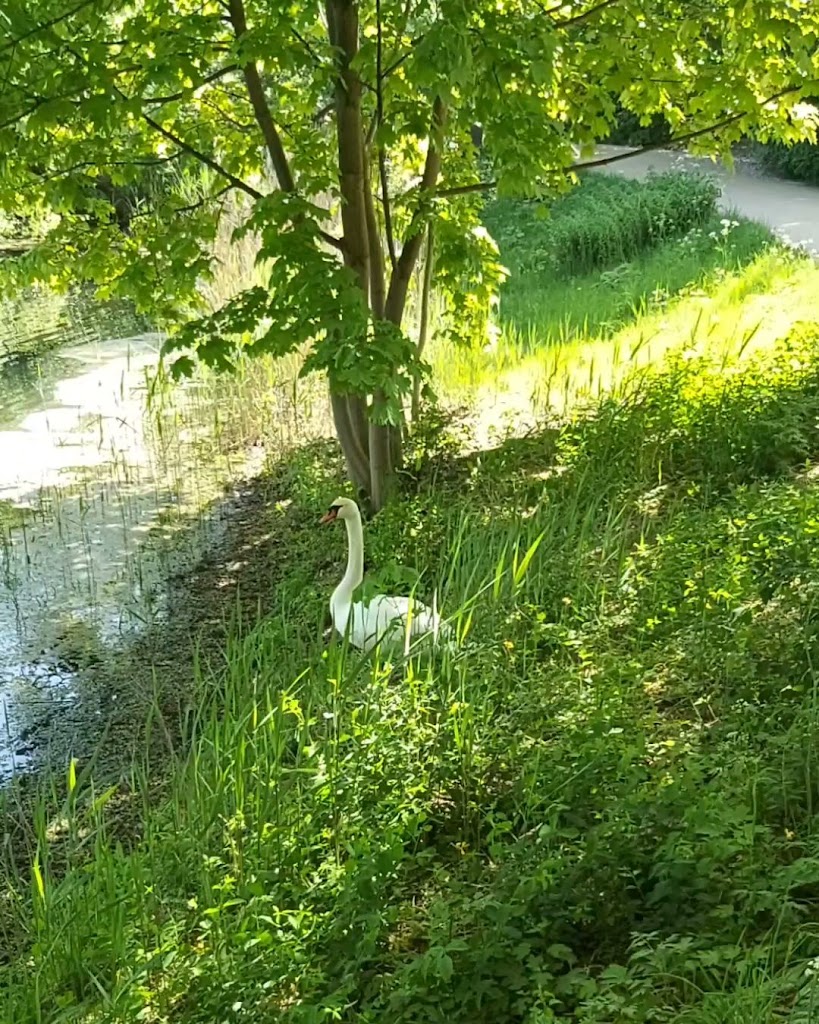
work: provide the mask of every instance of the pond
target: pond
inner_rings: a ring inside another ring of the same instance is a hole
[[[204,545],[213,544],[224,524],[218,514],[203,514],[230,482],[253,468],[244,450],[213,441],[213,427],[219,404],[212,385],[173,390],[155,382],[161,338],[124,311],[103,310],[87,301],[67,300],[55,316],[54,297],[31,297],[24,320],[8,314],[0,326],[0,400],[0,676],[0,779],[26,770],[37,762],[40,728],[76,704],[88,671],[103,650],[156,623],[166,612],[167,580],[197,559]],[[93,737],[68,736],[68,748]]]

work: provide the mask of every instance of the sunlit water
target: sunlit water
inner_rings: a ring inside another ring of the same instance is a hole
[[[225,481],[225,468],[185,460],[185,441],[171,430],[159,432],[145,408],[161,339],[150,332],[106,338],[99,324],[89,330],[87,309],[83,318],[64,316],[58,326],[66,344],[38,357],[8,358],[0,363],[0,749],[0,778],[27,768],[36,752],[32,732],[76,700],[84,667],[101,648],[156,621],[164,613],[169,577],[191,561],[220,528],[218,517],[195,514]],[[0,347],[14,349],[7,322],[5,338],[0,327]]]

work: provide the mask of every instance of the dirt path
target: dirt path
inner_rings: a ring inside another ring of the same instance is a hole
[[[769,177],[757,171],[752,171],[738,161],[732,173],[721,164],[675,152],[661,150],[651,153],[638,155],[606,167],[605,171],[633,178],[643,178],[652,170],[659,172],[675,169],[687,169],[700,171],[716,177],[722,186],[723,192],[721,206],[726,211],[734,210],[747,217],[768,225],[787,243],[804,248],[819,260],[819,187]],[[599,146],[597,156],[604,156],[627,152],[627,147],[611,146]]]

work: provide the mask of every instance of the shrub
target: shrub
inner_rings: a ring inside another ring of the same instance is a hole
[[[678,236],[708,220],[715,212],[719,189],[709,178],[673,172],[650,177],[644,183],[606,175],[589,175],[573,193],[556,201],[550,210],[541,202],[520,204],[510,200],[499,200],[486,210],[486,222],[518,272],[548,272],[556,276],[566,277],[618,265],[667,239]],[[533,218],[543,218],[538,231],[532,223]]]
[[[611,398],[602,401],[598,416],[564,435],[563,443],[571,447],[582,438],[583,459],[594,465],[596,474],[608,472],[636,488],[678,481],[692,481],[713,491],[785,474],[819,455],[819,363],[815,354],[819,331],[815,324],[796,328],[774,353],[766,353],[751,360],[738,372],[729,372],[724,365],[707,357],[674,356],[661,374],[653,374],[626,400]]]
[[[661,145],[668,142],[671,137],[671,130],[667,122],[660,115],[655,115],[648,125],[642,124],[638,115],[624,108],[618,102],[615,125],[605,141],[611,144],[640,147]]]
[[[801,142],[788,146],[782,143],[771,143],[758,146],[757,153],[761,164],[765,169],[788,178],[813,184],[819,184],[819,145],[808,142]]]

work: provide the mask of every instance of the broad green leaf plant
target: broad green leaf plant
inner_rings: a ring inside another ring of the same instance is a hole
[[[448,332],[466,338],[483,329],[503,272],[492,241],[480,227],[481,197],[489,190],[534,197],[560,192],[613,123],[617,100],[646,123],[659,114],[680,142],[724,156],[744,133],[790,141],[816,136],[805,98],[819,92],[819,6],[812,0],[545,0],[378,0],[283,4],[263,0],[7,0],[0,15],[0,208],[45,226],[35,250],[2,266],[6,288],[92,281],[103,296],[127,296],[170,331],[166,349],[178,373],[190,372],[197,359],[226,370],[243,354],[303,352],[305,372],[321,370],[328,378],[336,429],[352,482],[378,509],[400,458],[405,402],[426,369],[407,328],[408,295],[429,239],[435,237],[435,283]],[[219,272],[213,242],[227,208],[259,242],[259,280],[214,310],[202,307],[202,284]]]

